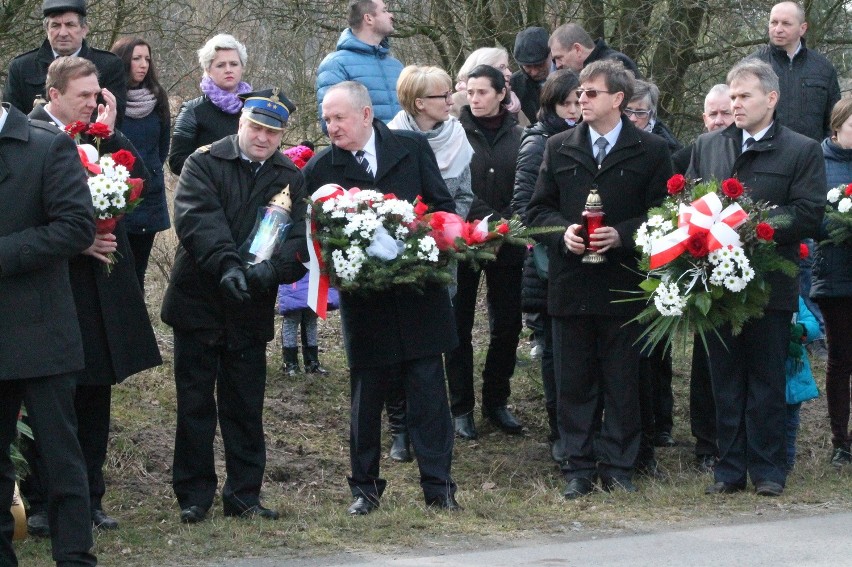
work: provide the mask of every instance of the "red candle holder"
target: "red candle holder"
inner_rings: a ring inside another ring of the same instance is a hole
[[[591,244],[590,235],[598,228],[605,226],[605,212],[603,211],[601,199],[596,189],[591,189],[582,214],[583,224],[583,236],[586,246],[586,250],[581,261],[588,264],[597,264],[607,262],[607,258],[599,252],[597,247]]]

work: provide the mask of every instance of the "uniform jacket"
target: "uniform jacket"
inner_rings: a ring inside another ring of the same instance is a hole
[[[78,382],[85,384],[117,384],[129,376],[159,365],[162,361],[135,271],[133,256],[126,234],[125,220],[120,220],[114,233],[117,239],[116,263],[112,265],[111,274],[106,273],[104,264],[89,255],[79,254],[69,259],[70,280],[82,336],[85,356],[85,371],[78,374]],[[137,159],[130,176],[141,178],[146,186],[151,181],[144,163],[132,143],[116,129],[112,137],[101,142],[100,149],[102,155],[124,149],[131,152]],[[30,118],[48,121],[53,120],[40,104],[30,112]],[[84,137],[83,142],[92,142]]]
[[[220,291],[219,284],[224,271],[245,263],[238,252],[253,230],[259,209],[266,207],[272,197],[289,185],[293,208],[291,212],[293,224],[287,238],[270,260],[282,280],[277,283],[290,283],[302,277],[306,271],[301,263],[308,259],[304,235],[305,197],[304,181],[301,173],[286,156],[277,151],[263,164],[256,177],[252,176],[248,163],[241,159],[237,136],[233,135],[198,150],[187,159],[176,189],[174,204],[174,225],[179,242],[161,313],[163,322],[181,331],[203,331],[216,341],[225,341],[227,348],[238,349],[258,341],[267,342],[274,337],[274,308],[277,285],[262,292],[252,291],[251,300],[240,305],[227,301]]]
[[[350,80],[358,81],[368,89],[376,118],[386,123],[392,119],[401,108],[398,101],[396,90],[396,84],[403,67],[402,63],[390,55],[389,40],[385,39],[377,46],[370,45],[358,39],[348,27],[340,35],[335,50],[327,55],[318,67],[316,84],[317,92],[318,116],[322,116],[321,104],[326,91],[333,85]]]
[[[95,230],[91,197],[86,182],[86,177],[70,137],[44,122],[32,121],[15,108],[4,103],[8,116],[0,136],[0,237],[0,373],[0,380],[31,378],[78,371],[84,367],[83,346],[68,274],[68,260],[90,246],[94,239]]]
[[[638,257],[633,237],[640,224],[646,220],[648,209],[661,203],[666,194],[666,183],[671,174],[671,161],[665,142],[657,136],[637,129],[626,117],[622,116],[622,130],[616,143],[605,157],[602,167],[598,170],[591,146],[588,124],[582,123],[570,130],[553,136],[548,140],[536,188],[527,210],[527,220],[533,226],[568,226],[575,223],[582,224],[582,214],[590,189],[596,188],[601,198],[607,224],[618,231],[622,245],[605,253],[608,262],[600,264],[582,264],[580,255],[567,252],[562,233],[547,235],[541,239],[549,245],[549,273],[548,306],[550,315],[561,317],[580,315],[635,316],[642,308],[641,302],[611,303],[629,297],[623,290],[636,291],[642,278],[637,272]]]
[[[176,175],[180,175],[185,161],[196,149],[205,145],[211,144],[223,138],[237,133],[240,113],[230,114],[223,111],[205,96],[201,96],[183,103],[176,118],[168,161],[169,169]]]
[[[693,178],[724,180],[729,177],[737,177],[753,200],[766,201],[776,206],[769,214],[789,216],[792,221],[788,227],[775,229],[774,237],[779,253],[791,261],[799,264],[799,244],[802,239],[815,237],[823,216],[826,198],[824,166],[819,145],[814,141],[775,122],[762,139],[754,143],[748,151],[741,153],[742,131],[733,124],[725,129],[703,134],[697,138],[687,176]],[[767,309],[793,311],[797,310],[798,280],[773,271],[766,278],[772,289]]]
[[[23,112],[28,114],[33,109],[36,96],[47,100],[45,85],[47,70],[54,58],[52,48],[46,39],[40,47],[20,55],[13,59],[10,65],[4,95],[4,101],[8,102]],[[116,127],[121,128],[126,106],[126,75],[123,63],[120,58],[111,52],[90,47],[84,39],[78,56],[92,61],[98,69],[100,87],[106,88],[115,95],[118,108]]]
[[[170,225],[164,178],[164,164],[169,152],[170,118],[161,118],[156,109],[145,117],[137,119],[125,117],[121,131],[133,144],[142,158],[151,176],[146,185],[142,194],[143,201],[125,218],[125,225],[129,233],[140,234],[159,232],[168,229]]]
[[[801,49],[791,61],[785,50],[768,44],[760,48],[750,55],[771,64],[779,79],[780,95],[776,110],[776,118],[783,125],[818,142],[822,141],[830,132],[829,124],[831,111],[840,97],[840,92],[836,70],[830,62],[821,54],[805,47],[805,39],[803,36]]]
[[[821,243],[817,246],[814,256],[811,293],[811,298],[836,297],[852,297],[852,246],[838,246],[828,243]],[[829,139],[825,139],[822,144],[828,189],[852,183],[852,149],[843,149]],[[818,240],[825,240],[828,236],[823,223]]]
[[[341,317],[346,351],[350,367],[376,367],[440,354],[455,348],[457,341],[454,317],[446,286],[431,285],[421,294],[403,285],[382,293],[359,294],[341,293]],[[440,211],[454,211],[454,203],[444,183],[432,151],[425,137],[414,132],[390,130],[377,118],[373,123],[376,136],[378,166],[375,179],[370,177],[350,152],[332,145],[317,154],[303,170],[310,193],[326,183],[335,183],[344,187],[375,188],[384,193],[393,193],[400,199],[412,201],[420,194],[425,203]]]

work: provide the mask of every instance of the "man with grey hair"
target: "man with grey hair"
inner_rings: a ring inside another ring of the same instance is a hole
[[[386,123],[392,119],[401,108],[397,99],[396,84],[403,67],[402,62],[391,56],[388,38],[394,31],[394,17],[383,0],[352,0],[349,5],[348,23],[349,27],[342,32],[337,42],[336,49],[325,57],[318,67],[316,84],[317,92],[318,114],[322,116],[322,102],[325,94],[331,86],[344,81],[356,81],[364,85],[368,90],[376,118]],[[320,119],[324,132],[327,125]]]
[[[778,271],[766,275],[772,292],[762,318],[749,321],[736,337],[728,324],[707,337],[713,395],[715,400],[719,459],[714,468],[715,483],[707,487],[706,494],[730,493],[745,490],[749,476],[758,495],[777,496],[783,493],[787,474],[785,431],[785,365],[793,313],[798,311],[798,282]],[[790,221],[776,227],[773,238],[781,255],[793,262],[798,261],[799,241],[816,235],[823,215],[826,182],[822,153],[818,143],[779,124],[773,117],[779,100],[778,79],[770,64],[754,59],[746,59],[735,66],[727,76],[734,122],[730,127],[701,135],[697,140],[688,172],[688,177],[721,180],[736,175],[752,199],[769,202],[773,206],[769,215],[787,217]]]
[[[778,78],[780,87],[776,116],[779,122],[792,130],[820,142],[830,134],[829,124],[831,111],[840,97],[840,92],[836,70],[822,54],[806,47],[805,34],[808,28],[803,7],[796,2],[786,1],[774,5],[770,13],[768,25],[769,44],[760,48],[749,56],[770,63]]]
[[[567,68],[579,73],[585,66],[593,62],[605,59],[612,59],[620,61],[637,79],[642,77],[635,62],[626,55],[609,47],[602,37],[595,41],[579,24],[567,23],[557,28],[550,36],[549,45],[554,64],[557,69]]]
[[[731,102],[729,96],[729,88],[724,82],[713,86],[705,96],[702,117],[706,132],[710,132],[727,127],[733,122],[733,115],[731,111]],[[685,174],[688,168],[694,146],[694,142],[672,154],[673,168],[675,173]]]
[[[5,100],[26,114],[32,111],[36,99],[48,100],[44,87],[48,66],[58,56],[78,56],[92,61],[97,67],[101,85],[114,95],[118,106],[116,127],[121,128],[126,106],[126,77],[123,61],[111,52],[93,48],[88,45],[85,38],[89,30],[87,22],[87,8],[85,0],[44,0],[42,7],[44,18],[43,23],[47,38],[39,48],[29,51],[14,58],[10,64],[4,95]]]
[[[404,390],[406,399],[406,418],[420,473],[420,482],[427,506],[452,511],[461,509],[454,497],[456,486],[451,477],[451,467],[454,435],[446,389],[442,354],[451,351],[458,343],[450,298],[446,285],[428,284],[420,294],[407,286],[397,286],[379,293],[339,293],[345,348],[350,369],[351,395],[350,453],[351,475],[348,480],[354,501],[347,510],[350,515],[366,515],[377,509],[387,481],[379,477],[381,450],[381,415],[386,393],[391,388]],[[310,193],[329,183],[395,194],[398,199],[412,201],[419,195],[433,210],[455,212],[454,202],[441,176],[434,154],[425,137],[412,131],[391,130],[375,117],[367,88],[352,80],[330,87],[322,100],[322,114],[332,145],[317,154],[303,170]]]

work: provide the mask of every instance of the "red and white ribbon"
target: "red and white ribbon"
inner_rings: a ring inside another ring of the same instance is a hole
[[[656,269],[670,262],[679,256],[687,249],[686,243],[693,234],[706,233],[708,250],[712,251],[729,245],[737,247],[742,245],[736,229],[748,220],[748,215],[739,204],[734,203],[723,209],[723,204],[716,193],[708,193],[688,206],[682,205],[679,214],[678,229],[654,241],[651,246],[650,269]]]

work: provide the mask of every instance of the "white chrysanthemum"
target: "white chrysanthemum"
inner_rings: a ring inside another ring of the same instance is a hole
[[[410,233],[409,229],[405,226],[401,225],[396,228],[394,235],[395,238],[401,240],[405,238]]]
[[[669,284],[663,283],[658,286],[654,295],[654,300],[655,306],[662,316],[678,316],[683,314],[683,310],[687,303],[687,296],[681,296],[676,282]]]
[[[431,262],[437,262],[439,252],[435,241],[433,237],[427,235],[421,238],[418,245],[417,258],[423,260],[427,260]]]
[[[749,266],[741,267],[742,274],[742,278],[746,283],[751,281],[755,277],[756,273],[754,269]]]
[[[742,278],[732,275],[725,278],[724,285],[727,289],[733,292],[739,292],[743,290],[746,286],[746,282]]]
[[[848,198],[843,198],[840,202],[837,207],[839,212],[844,213],[849,212],[852,207],[852,199]]]
[[[345,218],[347,214],[345,210],[341,209],[335,209],[330,213],[331,218]]]
[[[356,278],[362,267],[365,257],[364,251],[358,246],[352,245],[344,251],[335,250],[331,253],[336,275],[346,281],[352,281]]]
[[[113,196],[111,200],[112,206],[120,209],[124,208],[126,204],[126,200],[123,194],[119,194]]]
[[[836,203],[841,197],[842,193],[840,188],[834,188],[829,190],[827,194],[827,200],[832,203]]]
[[[646,223],[642,223],[647,225],[649,227],[659,227],[664,221],[665,223],[665,218],[661,215],[651,215]]]
[[[730,251],[730,258],[734,261],[739,265],[748,264],[748,259],[743,248],[741,247],[733,247]]]

